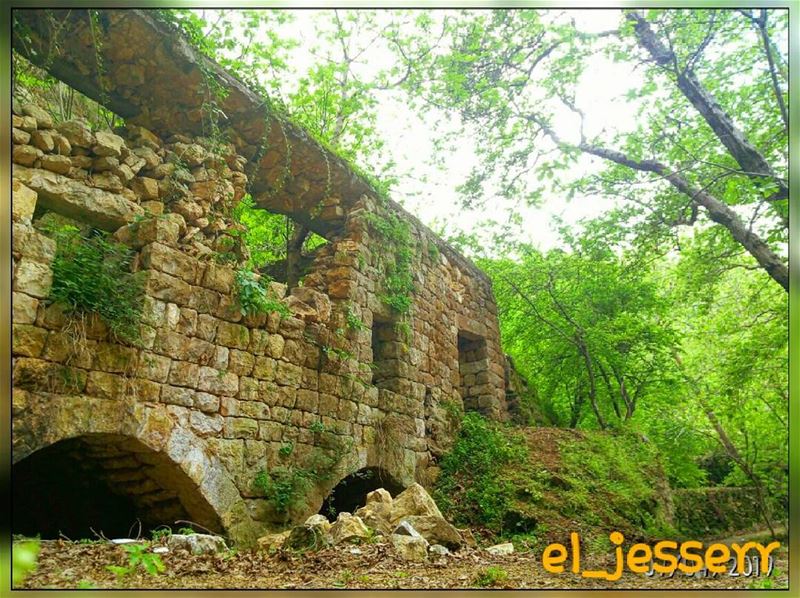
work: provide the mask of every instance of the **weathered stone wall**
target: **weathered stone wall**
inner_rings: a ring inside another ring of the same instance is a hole
[[[113,477],[115,491],[136,495],[141,508],[157,521],[159,505],[179,503],[196,522],[246,542],[281,519],[253,487],[253,476],[278,464],[302,463],[319,443],[319,426],[351,443],[336,476],[316,487],[299,517],[317,510],[326,494],[342,477],[365,467],[378,467],[402,486],[431,479],[436,458],[451,439],[444,403],[448,401],[505,418],[503,362],[495,306],[488,278],[395,204],[368,196],[340,198],[334,187],[312,219],[330,241],[319,250],[303,285],[286,294],[285,285],[270,285],[293,315],[242,316],[234,289],[234,273],[246,256],[229,211],[247,189],[246,160],[232,144],[211,152],[208,140],[172,135],[165,140],[134,124],[121,131],[92,131],[80,120],[56,124],[42,108],[15,105],[13,120],[13,432],[14,462],[65,439],[80,439],[97,454],[97,439],[113,438],[104,467],[130,472],[128,485]],[[114,341],[99,318],[89,318],[82,328],[47,300],[55,243],[37,228],[55,215],[73,220],[78,226],[108,231],[136,251],[135,267],[146,277],[141,347]],[[410,225],[414,284],[410,314],[402,319],[382,301],[387,244],[379,240],[366,215],[384,216],[397,213]],[[347,313],[363,321],[364,329],[348,327]],[[278,453],[289,442],[295,447],[288,458]],[[189,167],[190,173],[175,168],[179,162]]]

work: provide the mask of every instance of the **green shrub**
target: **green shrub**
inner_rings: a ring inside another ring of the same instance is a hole
[[[464,415],[457,439],[450,451],[441,461],[441,473],[434,491],[437,502],[456,522],[467,525],[478,524],[500,535],[506,531],[514,510],[515,486],[503,471],[506,466],[514,468],[528,459],[528,453],[522,437],[485,419],[479,413],[471,412]],[[531,530],[520,529],[512,531],[526,532]]]
[[[56,254],[52,266],[53,282],[49,297],[50,301],[64,306],[69,313],[78,314],[97,313],[105,323],[114,337],[125,342],[135,343],[140,337],[140,324],[142,313],[143,282],[141,273],[131,273],[130,268],[133,254],[126,246],[110,241],[104,232],[85,237],[76,227],[68,225],[49,229],[57,244]]]
[[[306,496],[313,486],[314,479],[311,471],[302,467],[286,466],[278,466],[269,471],[262,471],[257,474],[254,481],[255,487],[261,491],[267,500],[278,513],[286,513],[295,507],[304,504]]]
[[[280,465],[269,470],[262,470],[254,478],[253,485],[264,497],[277,513],[288,514],[293,508],[305,506],[308,494],[316,484],[330,480],[335,475],[353,443],[338,438],[331,432],[326,430],[322,422],[315,422],[310,428],[318,438],[320,445],[314,448],[301,464]],[[291,442],[283,445],[279,450],[280,457],[287,458],[292,454],[294,446]]]
[[[475,577],[475,584],[480,587],[489,587],[501,584],[507,580],[509,574],[505,570],[498,566],[490,566]]]
[[[258,279],[252,271],[241,269],[236,272],[235,279],[235,291],[242,315],[251,315],[261,313],[268,314],[276,311],[283,317],[289,316],[290,312],[287,307],[266,288],[262,281]]]
[[[148,543],[142,544],[130,544],[122,546],[128,554],[128,566],[124,567],[113,565],[107,565],[106,569],[112,572],[119,577],[125,576],[134,572],[139,568],[151,575],[157,575],[166,569],[159,555],[148,551]]]

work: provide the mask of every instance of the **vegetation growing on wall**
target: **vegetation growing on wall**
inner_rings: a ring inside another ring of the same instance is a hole
[[[243,315],[267,314],[277,312],[283,317],[290,315],[289,309],[278,299],[266,285],[269,280],[262,277],[257,277],[252,271],[245,269],[239,269],[235,276],[235,289],[236,297]]]
[[[338,472],[347,467],[347,458],[351,451],[353,442],[327,429],[319,422],[312,427],[315,439],[315,445],[300,464],[288,462],[295,450],[295,444],[285,443],[278,452],[280,458],[287,462],[262,470],[256,474],[253,485],[264,497],[278,515],[287,519],[293,510],[301,510],[306,507],[308,498],[313,489],[334,479]]]
[[[131,272],[132,251],[124,245],[110,241],[105,233],[95,231],[90,235],[83,234],[74,226],[67,225],[51,229],[51,233],[56,240],[57,250],[52,266],[53,282],[48,301],[62,305],[69,314],[84,315],[95,313],[101,317],[114,337],[124,342],[135,343],[140,337],[140,325],[142,310],[143,282],[141,274]]]

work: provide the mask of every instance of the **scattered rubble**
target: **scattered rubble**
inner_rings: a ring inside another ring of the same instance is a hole
[[[354,514],[341,511],[332,525],[322,514],[311,515],[303,524],[282,532],[268,534],[257,540],[261,549],[270,551],[282,548],[295,551],[318,550],[325,547],[349,543],[390,543],[396,553],[401,559],[411,561],[425,561],[430,553],[432,558],[441,558],[468,545],[474,546],[475,542],[469,530],[458,530],[444,518],[435,502],[425,489],[419,484],[414,484],[393,498],[386,489],[380,488],[367,494],[365,505],[357,509]],[[464,536],[468,533],[469,540]]]

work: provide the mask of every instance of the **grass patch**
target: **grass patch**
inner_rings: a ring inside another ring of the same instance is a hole
[[[531,549],[553,541],[565,541],[572,531],[579,532],[590,544],[595,536],[607,538],[609,531],[618,530],[630,539],[664,537],[674,531],[665,524],[658,491],[663,475],[655,449],[632,433],[582,432],[552,428],[520,428],[489,421],[472,411],[464,416],[458,436],[450,452],[440,461],[441,471],[433,493],[444,514],[458,526],[471,527],[482,542],[512,541],[520,550]],[[598,541],[595,547],[605,549]]]

